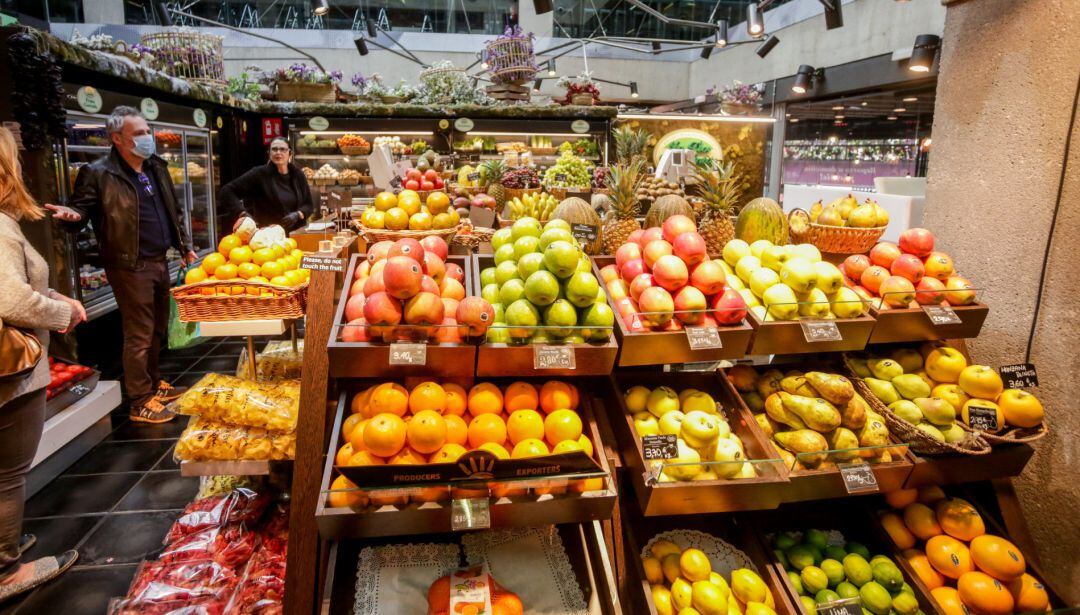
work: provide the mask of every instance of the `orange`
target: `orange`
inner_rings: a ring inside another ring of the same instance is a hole
[[[505,460],[510,458],[510,454],[501,443],[491,442],[486,442],[475,448],[477,450],[484,450],[493,454],[498,459]]]
[[[446,398],[446,409],[444,414],[461,416],[465,413],[467,406],[467,401],[468,395],[464,388],[457,384],[451,383],[446,383],[442,385]]]
[[[432,225],[432,219],[430,214],[421,211],[413,214],[410,216],[408,226],[410,230],[430,230]]]
[[[261,267],[262,265],[275,259],[273,251],[268,248],[262,248],[255,250],[252,254],[252,263]]]
[[[492,602],[492,615],[522,615],[524,611],[522,602],[517,595],[510,593],[501,593],[496,592],[493,597]]]
[[[959,498],[949,498],[939,501],[935,506],[936,518],[942,529],[947,534],[963,541],[969,541],[985,533],[985,526],[982,518],[978,511],[968,502]]]
[[[894,509],[901,510],[917,500],[918,491],[915,489],[901,489],[890,492],[884,494],[886,502]]]
[[[414,414],[407,427],[407,440],[410,446],[417,451],[424,454],[431,454],[438,450],[445,444],[447,435],[447,425],[440,413],[434,410],[422,410]]]
[[[350,439],[350,435],[355,427],[365,419],[361,414],[351,414],[342,422],[341,431],[342,440],[347,441]]]
[[[227,258],[230,254],[231,250],[240,247],[244,244],[240,237],[234,234],[228,234],[221,239],[218,245],[218,253]]]
[[[229,262],[230,262],[238,266],[252,261],[253,253],[250,247],[246,246],[240,246],[230,250],[228,254]]]
[[[593,457],[593,453],[594,449],[592,443],[586,435],[582,435],[578,440],[578,443],[581,447],[584,452],[591,458]]]
[[[352,398],[350,405],[350,411],[355,414],[363,414],[367,407],[371,392],[376,387],[369,387]]]
[[[413,191],[405,190],[398,195],[397,204],[397,208],[403,211],[409,216],[419,212],[422,204],[418,193]]]
[[[962,575],[974,569],[971,559],[971,555],[966,545],[959,540],[943,534],[933,537],[926,542],[925,553],[931,565],[940,573],[946,577],[953,579],[957,579]]]
[[[539,402],[537,392],[534,386],[529,383],[520,381],[510,384],[507,388],[504,395],[504,408],[507,413],[525,409],[530,410],[536,410]]]
[[[477,383],[469,391],[467,404],[469,412],[475,416],[486,414],[497,414],[501,412],[503,408],[503,399],[502,394],[498,387],[491,383]]]
[[[944,578],[930,563],[924,552],[917,549],[907,549],[903,551],[903,555],[920,580],[930,589],[941,587],[944,585]]]
[[[366,498],[358,491],[348,491],[356,489],[356,485],[343,476],[337,476],[331,484],[331,491],[328,497],[328,503],[330,507],[338,508],[351,507],[362,507],[366,505]]]
[[[951,587],[944,586],[931,589],[931,594],[942,610],[945,615],[970,615],[961,602],[958,591]]]
[[[511,458],[516,459],[529,458],[543,456],[550,454],[548,447],[543,441],[535,438],[528,438],[516,444],[511,453]]]
[[[376,455],[383,457],[391,457],[400,451],[406,442],[406,426],[400,415],[384,412],[373,417],[365,426],[363,433],[363,442],[366,449]]]
[[[384,216],[384,226],[390,230],[404,230],[408,227],[409,214],[399,207],[395,207],[386,212]]]
[[[351,443],[345,443],[339,450],[335,456],[335,465],[341,466],[343,465],[347,465],[348,461],[354,454]]]
[[[961,601],[969,610],[984,615],[1008,615],[1013,612],[1015,604],[1013,596],[1000,581],[978,571],[964,573],[959,579],[957,585],[958,594]]]
[[[970,427],[970,408],[973,406],[986,408],[990,408],[994,411],[998,428],[995,430],[984,430],[994,432],[1001,431],[1005,426],[1005,416],[1001,409],[995,402],[978,398],[971,398],[961,407],[961,418],[964,423]]]
[[[470,447],[476,448],[485,443],[490,443],[501,444],[506,440],[507,434],[506,425],[502,418],[495,414],[482,414],[474,417],[468,427],[468,440]]]
[[[583,451],[583,447],[581,446],[580,442],[572,440],[564,440],[553,447],[551,451],[552,454],[560,454]]]
[[[928,506],[917,502],[909,505],[903,510],[903,517],[905,525],[912,534],[916,536],[919,540],[927,540],[932,537],[942,534],[942,530],[935,517],[935,512]]]
[[[250,262],[244,262],[238,266],[238,276],[242,279],[249,280],[260,275],[261,270],[259,266]]]
[[[880,523],[896,547],[901,550],[913,547],[915,543],[915,538],[907,528],[899,515],[892,513],[886,513],[880,517]]]
[[[544,412],[549,414],[560,409],[575,409],[576,407],[574,400],[575,393],[570,384],[560,381],[548,381],[541,387],[540,396],[540,405]]]
[[[367,227],[373,229],[381,229],[385,228],[385,222],[386,216],[385,212],[372,208],[368,208],[363,211],[360,219],[362,224]]]
[[[922,487],[918,489],[918,501],[929,505],[934,504],[938,501],[946,498],[944,491],[938,486]]]
[[[282,275],[284,272],[282,265],[275,260],[271,260],[266,262],[262,265],[260,270],[263,277],[269,280]]]
[[[997,371],[987,365],[969,365],[960,372],[958,383],[961,389],[969,396],[987,400],[996,400],[1003,390],[1003,382]]]
[[[302,261],[304,255],[304,251],[294,247],[290,250],[289,254],[299,262]],[[292,240],[292,238],[288,238],[287,241],[292,241],[295,246],[295,240]]]
[[[212,276],[218,267],[226,263],[226,259],[225,256],[219,253],[211,253],[206,256],[201,263],[200,267],[208,276]]]
[[[384,465],[386,462],[381,458],[367,451],[358,451],[351,456],[345,465],[354,466]]]
[[[570,388],[571,394],[571,400],[570,409],[577,409],[580,402],[580,398],[579,393],[577,388],[574,384],[570,383],[565,384]]]
[[[1025,391],[1016,389],[1006,389],[999,397],[997,402],[1004,416],[1006,424],[1024,428],[1033,428],[1038,426],[1043,422],[1044,414],[1043,406],[1037,397]]]
[[[366,426],[370,419],[364,418],[360,415],[354,415],[357,416],[361,416],[362,420],[353,428],[349,436],[349,442],[355,452],[366,450],[364,443],[364,431]]]
[[[393,456],[387,460],[387,464],[394,465],[423,465],[427,463],[427,457],[423,454],[410,447],[406,446]]]
[[[377,210],[382,211],[386,211],[396,206],[398,199],[392,192],[379,192],[374,199],[374,205]]]
[[[289,286],[299,286],[304,282],[304,277],[299,270],[293,269],[285,272],[284,276],[287,280]]]
[[[414,387],[410,394],[408,403],[409,409],[413,414],[426,410],[432,410],[440,414],[445,412],[447,405],[446,393],[440,385],[434,382],[424,382]]]
[[[195,267],[188,270],[185,276],[185,284],[192,284],[204,281],[207,279],[208,275],[206,271],[199,267]]]
[[[409,394],[404,387],[396,383],[387,382],[376,386],[372,391],[368,401],[366,413],[369,417],[381,413],[391,413],[400,417],[405,415],[408,406]]]
[[[520,442],[527,439],[543,439],[545,434],[544,420],[540,414],[536,410],[528,409],[522,409],[512,412],[507,421],[507,428],[509,440],[515,445]]]
[[[1020,577],[1009,582],[1007,587],[1015,602],[1014,611],[1019,612],[1041,612],[1047,610],[1049,603],[1049,598],[1046,590],[1042,583],[1029,574],[1025,574]]]
[[[461,416],[448,414],[443,416],[447,428],[446,443],[464,446],[468,438],[468,425]]]
[[[221,280],[230,280],[236,278],[238,273],[238,269],[237,266],[231,263],[226,263],[216,267],[214,274],[214,278]]]
[[[438,214],[447,210],[451,202],[449,197],[445,192],[437,191],[429,194],[425,202],[425,204],[432,214]]]
[[[463,446],[453,443],[446,443],[431,455],[429,461],[431,463],[451,463],[457,460],[459,457],[467,452]]]
[[[555,445],[565,440],[578,440],[582,434],[582,423],[580,417],[572,410],[564,409],[552,412],[544,419],[545,436],[548,443]]]
[[[971,558],[978,569],[996,579],[1003,581],[1010,581],[1021,576],[1026,570],[1025,558],[1020,550],[1012,542],[997,536],[984,534],[971,540],[970,547]]]
[[[270,283],[268,279],[260,275],[251,277],[249,281],[263,283],[263,284]]]
[[[571,492],[582,493],[602,490],[604,486],[602,477],[599,477],[586,479],[569,481],[568,488]]]

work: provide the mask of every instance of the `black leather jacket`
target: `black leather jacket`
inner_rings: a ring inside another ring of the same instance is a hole
[[[296,196],[298,205],[296,209],[290,210],[283,205],[273,184],[274,178],[279,173],[273,164],[269,163],[252,168],[242,175],[222,186],[219,196],[219,210],[226,219],[235,220],[242,216],[251,217],[260,228],[275,224],[281,225],[285,231],[290,231],[303,225],[315,210],[315,203],[307,181],[301,169],[289,162],[289,181]],[[289,216],[298,211],[300,216]]]
[[[139,208],[136,188],[121,165],[125,164],[114,147],[109,154],[81,168],[68,206],[83,216],[79,222],[64,223],[75,232],[91,221],[105,265],[133,269],[139,260]],[[143,162],[143,172],[152,173],[155,184],[159,187],[169,220],[173,227],[173,238],[179,242],[173,246],[183,253],[193,249],[192,242],[183,219],[183,207],[176,201],[173,184],[163,159],[155,155]]]

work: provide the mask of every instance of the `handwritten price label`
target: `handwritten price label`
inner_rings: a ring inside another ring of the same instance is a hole
[[[685,327],[686,336],[691,350],[717,349],[722,348],[722,343],[717,327]]]
[[[536,345],[534,348],[534,369],[539,370],[549,369],[570,370],[576,369],[575,353],[573,346],[560,346]]]
[[[479,181],[480,177],[480,173],[478,172],[475,172],[467,174],[467,180],[471,182],[475,182]]]
[[[826,320],[816,321],[802,320],[800,324],[804,334],[804,337],[808,343],[842,341],[842,336],[835,322]]]
[[[852,463],[841,463],[837,464],[846,489],[849,494],[857,493],[874,492],[879,490],[878,482],[871,468],[868,464],[861,462],[856,462]]]
[[[816,606],[818,615],[862,615],[861,600],[858,597],[820,604]]]
[[[999,368],[999,372],[1004,382],[1006,388],[1018,388],[1037,387],[1039,384],[1036,370],[1034,365],[1029,363],[1023,364],[1007,365]]]
[[[962,322],[952,307],[946,306],[929,306],[923,306],[924,311],[933,325],[937,326],[954,324],[958,324]]]
[[[571,225],[571,234],[579,243],[586,244],[590,244],[596,240],[598,235],[598,231],[597,226],[583,223],[575,223]]]
[[[85,384],[79,383],[72,386],[68,391],[78,397],[84,396],[90,392],[90,390]]]
[[[643,456],[646,461],[671,459],[678,457],[677,438],[674,434],[667,435],[663,434],[659,435],[647,435],[642,437]]]
[[[389,365],[426,365],[426,352],[427,348],[426,344],[416,343],[390,343]]]
[[[393,176],[390,180],[390,184],[391,188],[397,189],[401,189],[403,185],[401,178],[397,176]]]
[[[451,518],[451,531],[458,531],[487,529],[491,527],[490,504],[489,499],[485,498],[452,499]]]
[[[977,430],[993,432],[999,430],[999,424],[996,410],[990,407],[974,405],[968,405],[968,423],[971,428]]]

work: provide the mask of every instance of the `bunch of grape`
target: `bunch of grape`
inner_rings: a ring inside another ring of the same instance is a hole
[[[540,179],[536,171],[529,167],[516,167],[505,173],[501,182],[503,186],[507,188],[518,189],[539,187],[540,183]]]
[[[607,187],[606,185],[607,177],[609,173],[609,167],[599,166],[594,169],[593,173],[592,188],[594,189],[602,189]]]
[[[592,167],[585,161],[565,151],[557,160],[555,164],[544,172],[544,185],[559,187],[583,187],[592,185]]]

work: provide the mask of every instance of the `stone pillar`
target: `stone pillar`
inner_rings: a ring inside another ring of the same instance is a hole
[[[994,366],[1024,362],[1029,338],[1033,334],[1030,360],[1037,366],[1041,386],[1035,391],[1046,408],[1050,435],[1035,444],[1036,455],[1014,485],[1043,572],[1072,605],[1080,600],[1080,520],[1070,512],[1080,509],[1080,484],[1074,474],[1080,460],[1080,419],[1075,388],[1080,374],[1080,243],[1080,123],[1076,106],[1080,83],[1080,17],[1075,0],[954,0],[947,5],[928,179],[925,225],[934,231],[941,248],[954,255],[959,271],[974,283],[991,310],[981,336],[969,345],[976,361]]]
[[[99,24],[125,24],[123,0],[93,0],[83,3],[84,11],[84,18],[86,23]]]

